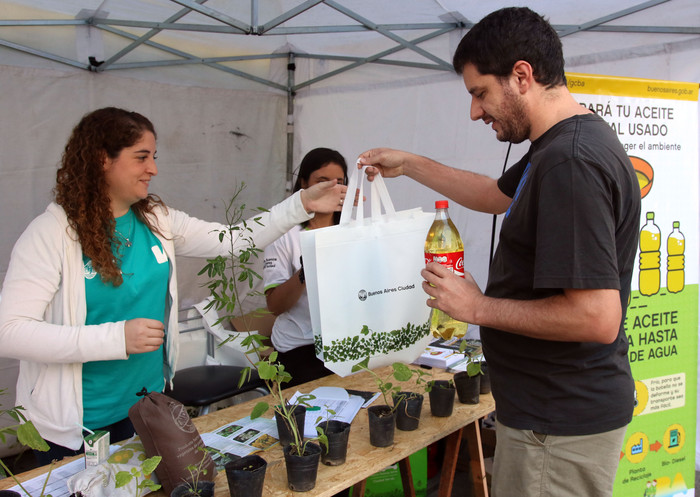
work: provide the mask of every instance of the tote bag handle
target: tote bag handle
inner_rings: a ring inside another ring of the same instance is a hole
[[[359,190],[357,205],[355,212],[355,217],[353,220],[353,213],[354,201],[348,201],[344,202],[341,212],[340,225],[346,225],[352,222],[360,222],[364,217],[363,192],[364,178],[366,175],[365,171],[368,166],[364,166],[361,170],[356,168],[348,180],[347,198],[354,200],[355,190]],[[384,212],[390,217],[395,217],[396,212],[382,176],[378,173],[371,182],[370,195],[371,216],[372,222],[377,222],[381,215],[381,207],[384,206]]]

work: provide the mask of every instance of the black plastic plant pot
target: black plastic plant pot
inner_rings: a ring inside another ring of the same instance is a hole
[[[285,447],[294,441],[294,436],[287,420],[275,409],[275,418],[279,436],[279,440],[282,447]],[[296,405],[292,413],[299,431],[300,436],[303,438],[305,418],[306,411],[306,407],[301,405]]]
[[[11,490],[0,490],[0,497],[21,497],[21,494],[15,491]]]
[[[172,491],[170,495],[172,497],[213,497],[214,493],[214,482],[210,481],[198,481],[195,489],[191,483],[182,483],[176,486]]]
[[[481,364],[481,368],[482,374],[480,378],[480,394],[486,394],[491,392],[491,387],[490,376],[487,363],[482,361]]]
[[[262,495],[267,463],[263,458],[255,454],[251,454],[226,463],[224,467],[231,497],[261,497]]]
[[[376,405],[367,408],[369,423],[369,427],[370,445],[377,447],[387,447],[392,445],[394,441],[395,427],[395,412],[387,405]]]
[[[400,392],[393,395],[393,399],[395,407],[396,417],[396,428],[403,431],[412,431],[417,429],[419,424],[424,397],[423,395],[412,392]]]
[[[480,374],[471,376],[464,370],[454,374],[453,382],[454,381],[460,403],[467,404],[479,404],[480,380]]]
[[[338,420],[330,420],[318,424],[323,431],[327,438],[328,442],[328,448],[321,446],[321,462],[326,465],[331,466],[335,466],[342,465],[346,459],[350,429],[351,424]]]
[[[284,447],[283,452],[285,460],[289,489],[300,492],[309,491],[315,487],[321,451],[321,447],[314,443],[306,443],[304,454],[298,455],[292,454],[294,446],[288,446]]]
[[[450,417],[453,411],[455,395],[455,387],[446,380],[436,380],[432,382],[432,387],[429,393],[429,401],[432,415],[438,417]]]

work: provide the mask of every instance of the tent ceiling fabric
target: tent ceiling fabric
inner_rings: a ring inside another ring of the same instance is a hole
[[[464,31],[492,10],[511,3],[452,0],[248,0],[16,0],[2,3],[0,18],[0,45],[58,63],[93,71],[132,71],[170,66],[188,66],[247,81],[271,89],[291,93],[367,64],[408,67],[413,71],[451,71],[451,52]],[[528,2],[531,7],[548,18],[562,36],[568,67],[571,60],[583,63],[592,55],[617,51],[647,53],[651,50],[667,50],[670,45],[696,42],[700,31],[700,3],[696,0],[615,0],[589,0],[582,9],[580,3],[569,0],[543,0]],[[287,64],[305,59],[327,61],[322,71],[316,70],[290,76]],[[430,43],[456,32],[451,43]],[[655,33],[651,38],[641,34]]]

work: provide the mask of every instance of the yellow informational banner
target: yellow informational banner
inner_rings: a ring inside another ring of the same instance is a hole
[[[673,497],[695,495],[696,396],[698,332],[698,84],[577,74],[567,74],[568,85],[578,102],[603,117],[616,132],[630,157],[640,183],[642,206],[639,246],[625,326],[629,344],[629,355],[636,386],[636,400],[633,420],[627,429],[614,488],[614,497]]]

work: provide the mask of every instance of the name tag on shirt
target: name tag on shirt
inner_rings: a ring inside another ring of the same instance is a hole
[[[160,264],[166,263],[168,260],[167,254],[165,252],[162,248],[154,245],[151,249],[155,257],[157,262]]]

